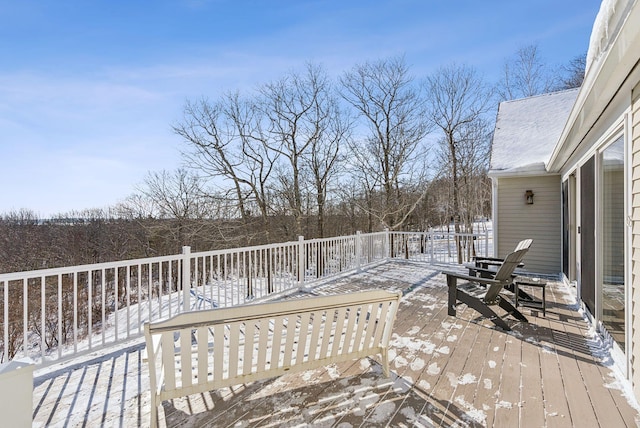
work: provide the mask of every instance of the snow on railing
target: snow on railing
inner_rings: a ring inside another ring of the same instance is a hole
[[[19,357],[29,357],[42,366],[141,336],[145,322],[171,316],[184,311],[240,305],[268,299],[296,291],[312,282],[397,258],[443,263],[457,263],[457,246],[463,251],[462,260],[467,261],[475,254],[488,255],[490,234],[457,234],[442,232],[381,232],[330,238],[306,240],[301,236],[298,241],[242,248],[193,253],[185,246],[182,254],[150,258],[4,274],[0,274],[0,363]]]

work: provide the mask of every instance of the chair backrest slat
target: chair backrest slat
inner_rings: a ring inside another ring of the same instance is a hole
[[[529,248],[523,248],[507,255],[497,272],[494,278],[497,282],[490,286],[485,296],[485,301],[494,301],[504,286],[513,280],[513,274],[515,270],[524,257]]]
[[[514,251],[516,251],[524,249],[529,249],[532,243],[533,239],[524,239],[526,240],[521,240],[517,245]]]

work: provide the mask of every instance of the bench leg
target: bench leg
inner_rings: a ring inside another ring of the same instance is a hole
[[[389,364],[388,355],[388,351],[386,348],[382,350],[382,366],[384,374],[388,379],[390,376]]]
[[[157,428],[158,426],[158,407],[156,404],[156,400],[152,396],[151,403],[151,414],[150,427],[153,428]]]

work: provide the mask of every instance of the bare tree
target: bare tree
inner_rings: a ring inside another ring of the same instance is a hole
[[[430,117],[442,134],[443,142],[450,170],[452,186],[452,214],[455,232],[460,233],[461,207],[461,177],[463,177],[464,166],[469,162],[467,158],[478,150],[474,145],[479,144],[479,140],[486,140],[486,135],[483,124],[483,115],[487,112],[491,95],[484,83],[472,67],[454,65],[440,67],[432,76],[427,78],[426,85],[429,91],[430,109]],[[458,250],[459,263],[461,262],[462,253],[459,243]],[[480,151],[487,156],[489,150]]]
[[[269,149],[269,136],[265,124],[267,117],[259,107],[259,103],[254,100],[241,99],[238,93],[226,96],[225,113],[235,126],[236,131],[241,143],[241,152],[237,157],[242,160],[226,175],[231,178],[239,191],[243,188],[247,189],[245,193],[246,201],[244,205],[254,203],[259,211],[266,242],[270,242],[271,230],[270,221],[271,211],[270,204],[271,186],[270,182],[280,154]],[[244,217],[248,220],[249,212],[245,209]]]
[[[351,127],[351,122],[347,113],[341,110],[338,103],[333,94],[325,93],[318,107],[325,110],[326,119],[319,123],[321,128],[318,137],[313,140],[309,152],[304,160],[313,178],[315,193],[315,200],[317,208],[317,236],[321,238],[325,236],[325,212],[328,196],[329,187],[332,180],[340,174],[339,166],[344,162],[344,157],[341,153],[344,145],[350,141]]]
[[[201,178],[185,169],[178,169],[173,172],[164,171],[158,172],[149,172],[144,181],[144,185],[139,187],[139,191],[143,194],[153,203],[155,211],[159,219],[169,219],[175,221],[175,227],[167,228],[166,232],[171,234],[177,247],[187,245],[192,238],[201,230],[192,228],[199,223],[190,220],[201,220],[209,217],[210,213],[209,204],[203,196],[204,190]]]
[[[320,186],[320,205],[324,203],[324,187],[334,164],[331,160],[333,148],[339,148],[340,130],[332,137],[330,133],[332,124],[339,112],[333,103],[331,95],[331,88],[327,75],[319,65],[307,64],[305,72],[301,74],[293,71],[281,79],[262,86],[260,90],[263,97],[262,108],[270,122],[269,135],[269,148],[286,159],[287,165],[280,170],[279,183],[288,203],[296,223],[296,234],[303,235],[304,193],[308,191],[303,178],[305,166],[316,167],[314,179],[316,186]],[[318,155],[326,160],[321,161]],[[323,165],[321,171],[321,163],[326,161]]]
[[[505,62],[503,69],[503,76],[501,81],[498,86],[498,94],[501,100],[510,100],[518,98],[527,97],[549,92],[557,85],[555,75],[551,73],[543,59],[540,56],[537,45],[528,45],[519,48],[513,57]]]
[[[198,168],[201,174],[211,177],[222,177],[232,181],[235,198],[240,216],[245,220],[248,215],[245,207],[246,195],[242,187],[242,179],[236,170],[242,163],[242,150],[234,124],[230,122],[225,114],[225,104],[221,101],[213,103],[203,99],[198,102],[187,102],[184,111],[184,120],[173,127],[175,133],[181,136],[189,145],[189,149],[182,152],[189,166]]]
[[[487,120],[479,119],[463,127],[460,133],[461,139],[458,149],[458,167],[460,174],[460,179],[459,183],[462,221],[467,232],[474,232],[473,225],[476,218],[487,214],[487,205],[490,199],[490,188],[488,184],[487,176],[490,151],[491,126]]]
[[[405,191],[405,185],[425,182],[427,165],[424,140],[430,129],[424,111],[424,103],[402,57],[396,57],[375,62],[358,65],[343,75],[341,81],[343,98],[355,108],[368,131],[365,137],[351,146],[352,164],[362,179],[366,177],[365,187],[367,204],[365,208],[385,226],[393,230],[403,227],[407,219],[416,208],[418,201]],[[377,209],[374,208],[374,200],[378,198],[379,191],[382,199]],[[421,199],[426,193],[426,185],[424,191],[417,198]]]
[[[560,72],[559,84],[556,90],[563,90],[581,87],[584,79],[586,66],[586,54],[582,54],[577,56],[570,60],[567,64],[562,66]]]
[[[257,100],[241,98],[238,93],[226,95],[214,104],[203,99],[197,103],[186,103],[184,121],[174,127],[174,131],[186,140],[190,148],[183,153],[190,166],[195,168],[203,175],[224,180],[232,186],[225,191],[229,194],[229,203],[235,205],[238,213],[244,224],[247,244],[251,239],[246,228],[251,222],[254,214],[251,207],[255,205],[262,219],[264,234],[269,242],[269,192],[268,183],[279,155],[268,148],[269,137],[265,129],[268,124],[268,118],[258,106]]]

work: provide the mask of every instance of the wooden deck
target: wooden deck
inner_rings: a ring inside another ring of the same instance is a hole
[[[547,314],[524,308],[529,324],[509,321],[514,331],[505,333],[464,305],[459,307],[456,319],[447,315],[445,277],[431,266],[408,262],[391,262],[384,265],[322,284],[309,291],[320,294],[367,288],[401,289],[405,291],[391,341],[391,378],[385,378],[376,359],[365,359],[164,402],[160,417],[161,426],[244,427],[303,426],[349,427],[354,426],[429,427],[433,426],[560,427],[638,427],[639,414],[623,394],[611,369],[606,366],[607,348],[589,332],[568,288],[551,282],[547,290]],[[36,372],[34,395],[34,426],[147,426],[149,422],[149,384],[146,364],[142,360],[142,342],[124,349],[87,357],[83,360]]]

